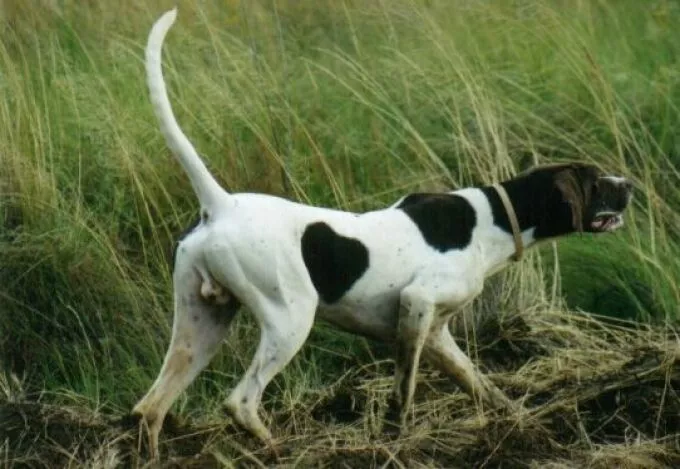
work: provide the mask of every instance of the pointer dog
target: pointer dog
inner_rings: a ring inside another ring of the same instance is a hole
[[[158,378],[133,410],[147,426],[151,455],[158,456],[158,437],[164,418],[174,401],[216,354],[231,321],[242,304],[253,313],[260,326],[260,342],[250,366],[225,403],[236,422],[266,443],[272,436],[256,413],[266,386],[290,361],[306,341],[316,315],[342,329],[395,344],[396,373],[390,417],[401,428],[413,397],[416,373],[421,355],[452,377],[478,402],[496,407],[512,405],[502,392],[480,373],[455,342],[447,326],[451,314],[437,314],[439,305],[451,312],[461,308],[481,292],[485,278],[522,256],[522,250],[543,240],[577,232],[610,233],[623,225],[622,213],[631,199],[631,184],[623,178],[603,175],[594,165],[568,164],[541,167],[495,186],[468,188],[446,193],[418,193],[405,196],[388,208],[360,214],[304,205],[273,196],[252,193],[228,194],[214,179],[179,126],[173,114],[162,75],[161,52],[164,37],[176,18],[176,9],[167,12],[152,26],[146,50],[146,70],[152,103],[168,145],[186,171],[200,203],[200,221],[178,244],[174,266],[174,321],[171,341]]]

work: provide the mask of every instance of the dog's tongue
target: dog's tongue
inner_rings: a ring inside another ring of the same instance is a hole
[[[593,220],[591,224],[593,228],[599,229],[602,228],[605,223],[606,220],[603,216],[602,218],[598,218],[594,220]]]
[[[614,221],[615,217],[609,216],[600,216],[602,217],[598,217],[591,222],[591,226],[595,229],[602,230],[606,230]]]
[[[607,215],[603,215],[603,216],[595,218],[591,223],[592,227],[596,229],[596,230],[600,230],[604,231],[614,222],[614,218]]]

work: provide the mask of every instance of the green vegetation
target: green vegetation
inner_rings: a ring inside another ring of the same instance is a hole
[[[599,2],[546,0],[477,2],[460,0],[258,0],[180,2],[180,15],[166,42],[165,73],[178,119],[213,171],[230,190],[268,192],[315,204],[362,211],[392,203],[406,191],[452,188],[504,179],[533,164],[577,159],[598,162],[604,169],[631,177],[638,188],[623,231],[605,238],[578,235],[546,248],[504,275],[503,292],[488,294],[479,306],[505,311],[559,309],[563,293],[568,306],[611,316],[656,322],[675,321],[678,316],[680,172],[680,67],[679,6],[672,1],[604,0]],[[142,60],[146,36],[153,20],[171,5],[166,2],[41,2],[4,1],[0,10],[0,364],[8,370],[0,385],[7,398],[17,376],[23,392],[52,403],[122,414],[145,392],[159,368],[168,341],[171,322],[170,260],[173,239],[196,214],[196,199],[182,170],[167,151],[148,102]],[[363,340],[318,327],[302,353],[270,387],[266,408],[294,409],[353,367],[386,355]],[[221,415],[220,405],[251,357],[255,325],[242,313],[220,355],[173,408],[178,415],[206,420]]]

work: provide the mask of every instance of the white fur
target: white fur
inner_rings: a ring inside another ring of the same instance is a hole
[[[186,171],[202,207],[202,221],[179,245],[173,274],[175,306],[172,339],[158,378],[134,410],[148,426],[151,454],[158,455],[158,434],[166,414],[178,394],[184,390],[217,352],[234,312],[225,307],[232,294],[252,312],[260,326],[262,336],[251,365],[225,403],[238,423],[266,442],[272,437],[256,413],[263,391],[272,378],[285,367],[304,343],[317,315],[340,328],[397,343],[397,367],[394,393],[399,405],[401,426],[412,399],[417,367],[421,353],[454,378],[477,399],[496,405],[509,405],[505,396],[477,371],[468,357],[457,346],[448,329],[448,316],[437,315],[434,308],[445,305],[450,312],[465,305],[481,292],[486,277],[506,265],[515,248],[512,236],[494,225],[490,204],[481,190],[470,188],[454,192],[468,200],[476,212],[477,222],[468,248],[442,253],[427,245],[415,224],[396,204],[385,209],[359,214],[309,206],[262,194],[228,194],[215,181],[177,124],[168,99],[161,68],[161,50],[164,37],[177,15],[174,9],[164,14],[152,27],[146,51],[146,66],[152,102],[167,143]],[[308,223],[323,221],[341,235],[360,240],[369,252],[370,267],[338,302],[329,306],[321,303],[301,256],[301,237]],[[526,247],[533,243],[532,229],[521,234]]]

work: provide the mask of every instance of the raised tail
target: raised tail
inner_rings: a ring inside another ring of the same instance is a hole
[[[162,72],[161,57],[163,42],[168,31],[175,21],[177,13],[177,7],[163,14],[154,24],[148,36],[145,58],[147,82],[154,111],[160,123],[160,127],[167,144],[187,173],[194,190],[198,198],[205,215],[209,215],[217,200],[228,194],[213,177],[199,156],[194,147],[178,125],[169,100]]]

